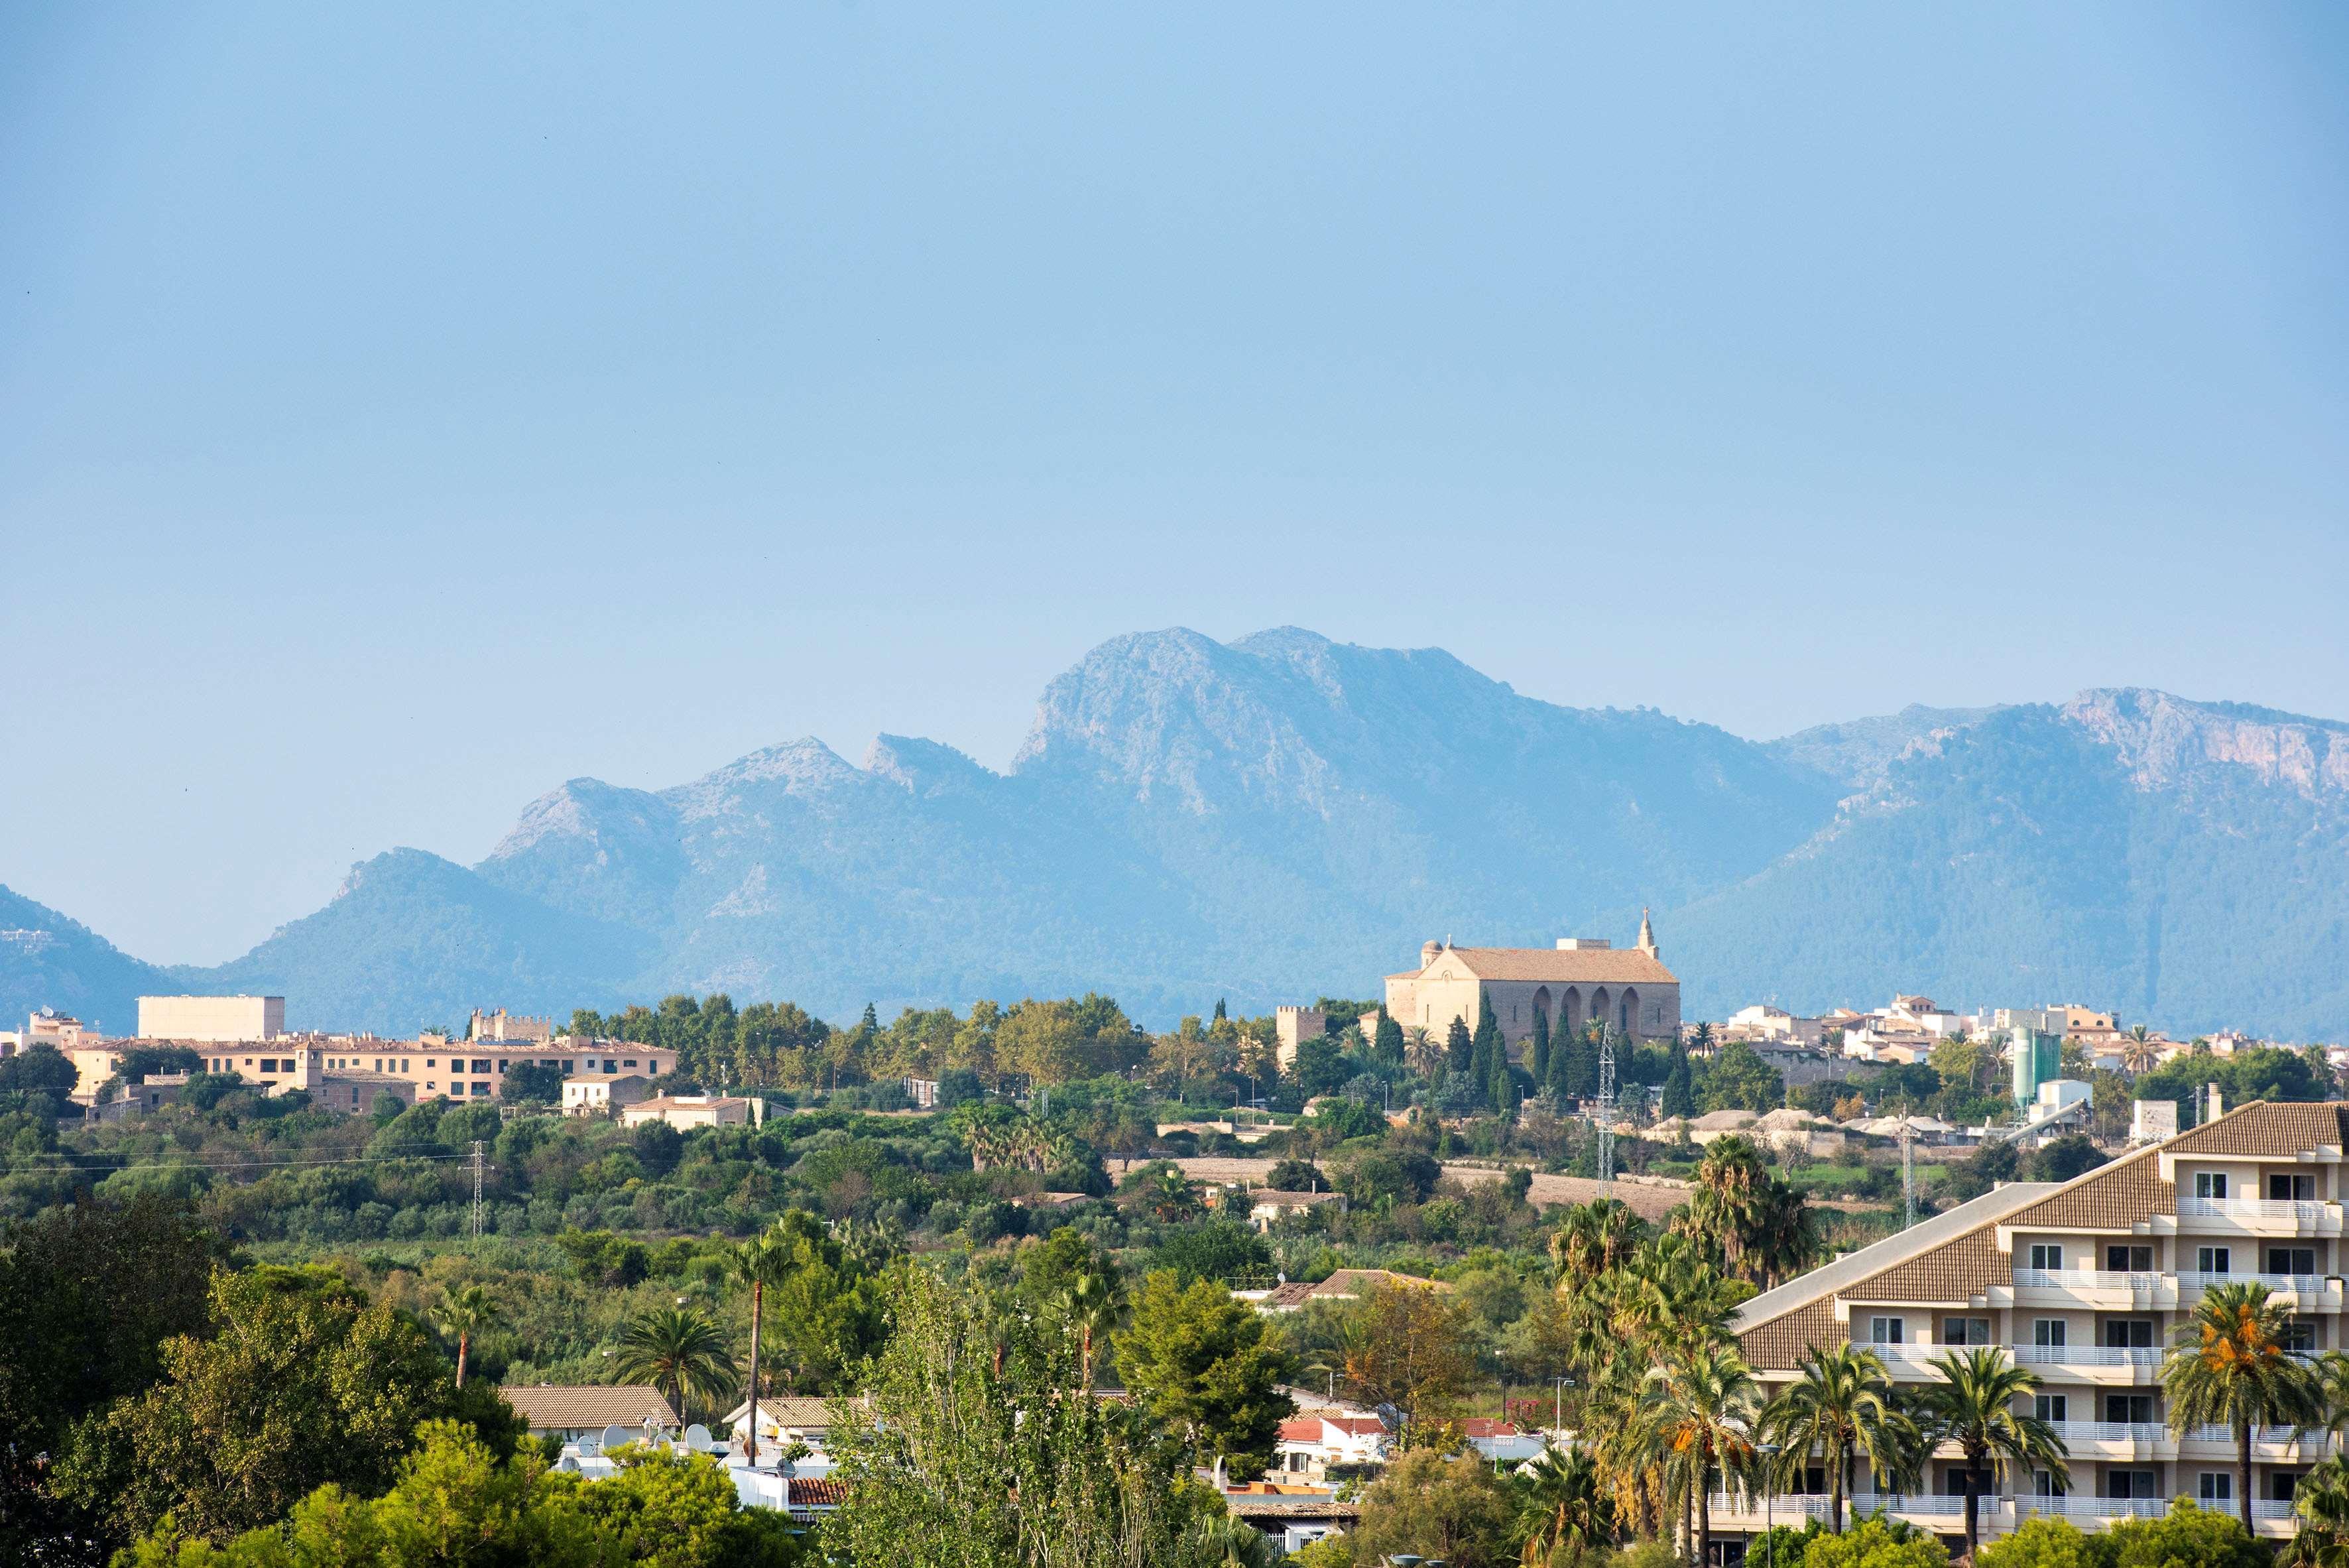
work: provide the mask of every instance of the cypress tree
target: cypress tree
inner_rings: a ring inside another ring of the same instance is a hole
[[[1528,1069],[1535,1083],[1538,1085],[1547,1082],[1550,1044],[1549,1027],[1545,1009],[1537,1002],[1527,1059]]]
[[[1510,1068],[1505,1044],[1496,1044],[1488,1083],[1488,1096],[1495,1111],[1505,1117],[1510,1113],[1515,1097],[1515,1081]]]
[[[1488,998],[1481,998],[1480,1017],[1473,1037],[1471,1072],[1475,1080],[1489,1098],[1497,1062],[1505,1071],[1506,1057],[1495,1014]]]
[[[1380,1061],[1392,1065],[1401,1064],[1403,1060],[1406,1047],[1402,1026],[1392,1015],[1382,1012],[1375,1035],[1373,1053]]]
[[[1577,1099],[1589,1099],[1597,1096],[1599,1086],[1598,1047],[1587,1029],[1575,1042],[1570,1076],[1571,1092]]]
[[[1214,1008],[1213,1016],[1214,1021],[1225,1021],[1227,1016],[1226,999],[1219,997]]]
[[[1572,1033],[1562,1030],[1550,1052],[1547,1073],[1542,1081],[1554,1097],[1562,1101],[1574,1098],[1572,1077],[1576,1037]]]
[[[1671,1064],[1663,1084],[1660,1109],[1664,1117],[1683,1117],[1695,1115],[1697,1103],[1693,1088],[1692,1063],[1685,1046],[1676,1042],[1672,1051]]]
[[[1473,1044],[1469,1029],[1464,1018],[1455,1016],[1450,1023],[1446,1042],[1446,1064],[1453,1071],[1465,1071],[1470,1068],[1473,1057]]]

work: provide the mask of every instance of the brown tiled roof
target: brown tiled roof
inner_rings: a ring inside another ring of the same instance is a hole
[[[526,1418],[533,1430],[609,1427],[637,1428],[649,1417],[668,1429],[680,1424],[663,1394],[650,1386],[505,1386],[501,1390],[510,1407]]]
[[[2012,1283],[2011,1257],[1995,1245],[1995,1223],[1985,1223],[1952,1238],[1950,1242],[1882,1271],[1836,1294],[1845,1299],[1932,1302],[1967,1301],[1991,1284]]]
[[[2338,1147],[2344,1145],[2344,1114],[2349,1108],[2339,1102],[2294,1103],[2257,1101],[2247,1103],[2205,1125],[2178,1135],[2161,1147],[2173,1153],[2289,1155],[2326,1146]]]
[[[847,1484],[844,1480],[830,1478],[794,1479],[789,1481],[789,1506],[792,1510],[841,1507],[846,1499]]]
[[[1826,1349],[1846,1340],[1848,1331],[1834,1318],[1834,1296],[1827,1296],[1786,1313],[1752,1329],[1739,1336],[1743,1354],[1751,1366],[1763,1368],[1786,1368],[1797,1366],[1812,1348]]]
[[[1473,975],[1485,980],[1532,981],[1573,984],[1678,984],[1677,978],[1659,959],[1637,948],[1574,949],[1477,947],[1455,947],[1448,950],[1461,958]]]
[[[2082,1228],[2127,1232],[2151,1213],[2174,1208],[2174,1185],[2160,1179],[2158,1151],[2175,1146],[2174,1141],[2139,1150],[2076,1180],[2044,1201],[2016,1212],[2006,1222],[2013,1227]]]

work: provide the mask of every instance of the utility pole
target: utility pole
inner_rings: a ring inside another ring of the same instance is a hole
[[[471,1212],[471,1232],[473,1242],[478,1243],[482,1232],[483,1195],[484,1142],[476,1139],[471,1144],[472,1190]]]
[[[1599,1178],[1603,1196],[1611,1196],[1611,1185],[1614,1176],[1614,1128],[1617,1067],[1613,1024],[1601,1026],[1599,1047],[1599,1080],[1597,1105],[1599,1119],[1598,1154],[1599,1160]]]
[[[1904,1228],[1912,1227],[1915,1222],[1915,1196],[1913,1158],[1913,1130],[1908,1115],[1902,1117],[1902,1172],[1905,1212]]]

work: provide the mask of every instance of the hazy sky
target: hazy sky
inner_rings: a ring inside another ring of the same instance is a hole
[[[573,775],[665,786],[759,746],[812,732],[855,759],[876,729],[932,736],[1004,765],[1045,681],[1107,635],[1178,624],[1226,637],[1287,622],[1371,645],[1439,645],[1526,692],[1574,705],[1648,704],[1756,737],[1906,705],[2041,699],[2123,682],[2349,717],[2349,10],[2337,5],[1177,6],[436,6],[15,5],[0,14],[0,583],[10,656],[0,682],[0,880],[159,962],[222,959],[326,901],[349,862],[401,843],[477,860],[530,799]]]

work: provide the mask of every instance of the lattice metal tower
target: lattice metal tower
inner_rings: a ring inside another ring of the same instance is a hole
[[[1608,1024],[1601,1026],[1599,1044],[1599,1090],[1597,1098],[1599,1178],[1603,1192],[1610,1192],[1614,1171],[1614,1130],[1617,1076],[1614,1026]]]
[[[471,1143],[472,1191],[471,1211],[471,1233],[472,1240],[478,1243],[482,1232],[483,1198],[484,1141],[477,1140]]]

